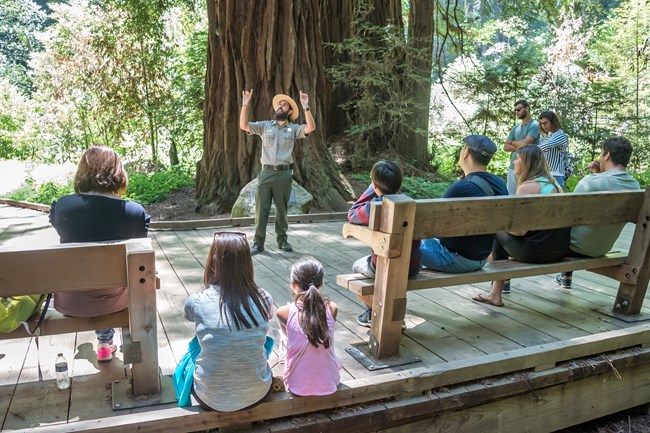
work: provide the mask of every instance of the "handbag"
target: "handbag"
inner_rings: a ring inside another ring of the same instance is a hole
[[[41,327],[49,306],[52,294],[46,295],[28,295],[4,297],[0,297],[0,333],[10,333],[23,325],[29,335],[38,336],[41,332]],[[26,321],[42,308],[38,322],[32,330]]]
[[[190,342],[188,346],[188,350],[179,362],[172,376],[175,393],[178,400],[178,407],[185,407],[191,405],[191,391],[193,384],[193,375],[195,367],[195,362],[201,349],[197,336],[195,336]]]

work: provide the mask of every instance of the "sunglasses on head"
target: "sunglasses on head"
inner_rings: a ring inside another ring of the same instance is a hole
[[[213,240],[215,240],[219,237],[228,234],[237,235],[243,237],[245,240],[246,238],[246,233],[235,231],[218,231],[214,233]]]

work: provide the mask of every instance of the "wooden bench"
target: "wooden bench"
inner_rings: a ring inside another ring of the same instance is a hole
[[[131,364],[132,396],[145,401],[147,396],[160,395],[161,389],[158,359],[155,255],[150,239],[144,238],[125,241],[58,245],[36,249],[0,249],[0,296],[71,292],[80,290],[125,287],[129,289],[129,304],[127,310],[93,318],[81,318],[64,316],[50,308],[42,327],[41,335],[52,335],[117,327],[123,330],[124,364]],[[21,327],[14,332],[0,335],[0,339],[29,337],[26,331]]]
[[[373,295],[373,314],[368,351],[371,357],[382,359],[398,356],[402,321],[406,314],[406,291],[514,278],[585,269],[605,275],[620,282],[614,306],[614,312],[624,315],[636,315],[640,313],[650,276],[650,187],[643,191],[601,192],[585,194],[564,194],[418,200],[402,195],[385,196],[383,203],[373,203],[369,227],[345,224],[343,230],[343,238],[354,237],[370,246],[378,257],[375,281],[360,274],[337,275],[337,284],[361,295]],[[454,274],[429,271],[424,268],[414,280],[407,279],[412,239],[476,235],[494,233],[501,231],[522,231],[597,224],[624,223],[637,223],[629,252],[612,252],[603,257],[593,258],[567,258],[560,262],[547,264],[530,264],[507,260],[489,263],[484,269],[470,273]]]

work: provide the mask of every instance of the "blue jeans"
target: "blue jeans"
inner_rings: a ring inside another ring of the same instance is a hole
[[[460,273],[476,271],[482,268],[486,263],[488,259],[476,260],[468,259],[459,254],[450,251],[440,243],[438,238],[422,239],[420,248],[422,255],[422,265],[433,270],[450,273]]]
[[[516,177],[514,172],[514,168],[508,170],[507,175],[507,186],[508,194],[511,195],[516,195],[517,183]]]

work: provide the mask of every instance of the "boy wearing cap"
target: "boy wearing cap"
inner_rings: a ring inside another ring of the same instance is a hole
[[[287,207],[291,192],[293,159],[292,154],[296,139],[305,138],[316,129],[315,123],[309,107],[309,98],[307,94],[300,91],[300,101],[305,113],[306,124],[296,124],[290,123],[298,118],[299,112],[296,102],[289,96],[282,94],[275,95],[273,99],[274,119],[269,121],[248,122],[248,105],[252,97],[253,90],[242,92],[242,108],[240,114],[240,128],[250,134],[259,135],[262,139],[261,163],[262,167],[257,177],[255,222],[256,230],[251,252],[254,255],[264,251],[266,228],[273,198],[276,206],[275,231],[278,247],[284,251],[289,252],[294,250],[287,240],[288,223]]]
[[[421,245],[422,265],[430,269],[443,272],[454,273],[470,272],[481,269],[485,264],[492,249],[494,234],[484,235],[423,239]],[[471,135],[464,138],[464,145],[460,152],[459,163],[465,175],[463,179],[451,185],[444,194],[443,198],[493,196],[508,195],[506,184],[502,179],[488,172],[486,168],[497,149],[496,145],[487,137],[483,135]]]

